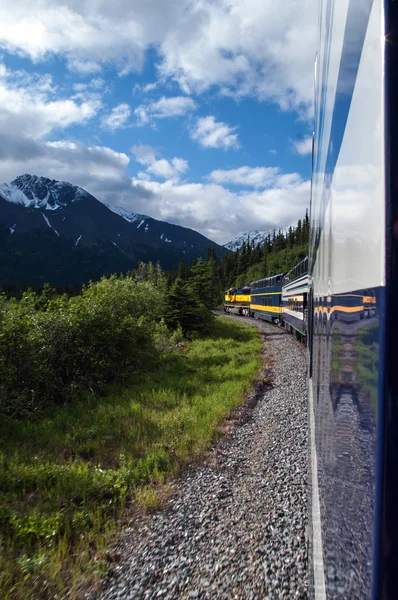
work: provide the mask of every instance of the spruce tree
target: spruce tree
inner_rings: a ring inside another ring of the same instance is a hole
[[[211,312],[196,298],[192,289],[178,277],[166,295],[165,310],[164,316],[167,326],[174,330],[180,325],[185,335],[195,331],[204,331],[208,330],[212,317]]]

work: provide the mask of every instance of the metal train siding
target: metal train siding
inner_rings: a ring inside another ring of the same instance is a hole
[[[326,600],[343,599],[393,600],[398,597],[398,374],[396,352],[398,325],[398,114],[398,4],[390,0],[321,0],[315,84],[315,124],[310,219],[310,290],[308,308],[308,333],[310,355],[309,390],[310,456],[310,534],[309,538],[310,598]]]
[[[282,293],[282,282],[283,274],[277,274],[277,275],[253,282],[251,284],[250,314],[255,317],[272,322],[277,324],[281,323],[282,311],[281,297]]]
[[[307,335],[308,315],[308,302],[309,286],[308,263],[308,256],[284,276],[283,280],[281,301],[282,299],[282,320],[286,328],[296,332],[305,339]]]
[[[309,470],[310,491],[309,534],[309,598],[319,600],[395,600],[398,596],[398,370],[397,366],[398,296],[398,2],[394,0],[320,0],[319,37],[315,81],[315,123],[310,218],[309,262],[306,335],[309,353],[309,435],[310,447]],[[273,284],[276,299],[269,306],[276,309],[275,313],[260,302],[261,295],[270,296],[271,286],[251,288],[250,314],[271,320],[290,320],[289,327],[302,325],[289,319],[302,311],[304,328],[304,301],[294,295],[293,280],[285,283],[280,279]]]

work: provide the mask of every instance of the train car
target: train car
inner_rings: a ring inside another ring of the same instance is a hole
[[[243,316],[249,316],[250,310],[250,297],[251,291],[250,287],[246,286],[242,288],[230,288],[225,292],[224,307],[224,311],[230,314],[231,313],[236,312]]]
[[[281,296],[282,302],[282,321],[285,328],[295,332],[301,337],[307,337],[308,298],[310,285],[308,271],[308,256],[301,261],[283,277],[282,284],[282,292]]]
[[[250,287],[251,289],[250,315],[255,317],[279,324],[281,322],[282,310],[281,298],[282,290],[282,280],[285,273],[281,273],[258,281],[252,282]]]
[[[398,370],[395,356],[398,327],[398,10],[398,2],[391,0],[320,0],[319,40],[315,79],[315,125],[311,201],[309,325],[310,374],[309,385],[310,463],[310,515],[311,531],[309,537],[310,597],[323,600],[348,599],[394,600],[398,595]]]
[[[370,318],[376,316],[376,298],[374,290],[364,290],[363,301],[363,318]]]

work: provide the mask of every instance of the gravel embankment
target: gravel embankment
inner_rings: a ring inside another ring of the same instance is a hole
[[[114,564],[113,573],[100,596],[102,600],[218,598],[223,599],[307,599],[307,573],[305,531],[307,519],[307,406],[306,357],[304,348],[282,329],[266,323],[237,317],[228,317],[260,327],[265,335],[265,354],[271,358],[266,374],[272,382],[256,395],[258,402],[252,401],[238,411],[226,434],[199,466],[187,470],[172,487],[172,495],[161,511],[139,518],[133,527],[124,531],[118,550],[121,559]]]

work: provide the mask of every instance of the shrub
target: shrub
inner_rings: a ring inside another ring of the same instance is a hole
[[[168,333],[164,326],[161,333],[159,326],[164,309],[164,295],[155,285],[147,281],[113,277],[85,286],[81,295],[68,299],[66,295],[52,300],[48,293],[44,300],[32,292],[24,293],[21,302],[0,300],[0,367],[2,375],[0,386],[0,414],[6,417],[25,418],[54,401],[64,401],[77,392],[90,389],[93,393],[100,392],[105,383],[124,378],[133,370],[152,368],[162,346],[157,344],[160,333],[166,341]]]

